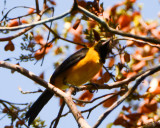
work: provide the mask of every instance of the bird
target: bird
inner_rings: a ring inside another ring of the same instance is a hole
[[[60,89],[64,90],[68,88],[69,88],[70,85],[77,87],[87,82],[93,78],[100,70],[105,62],[106,59],[108,55],[111,51],[111,39],[99,39],[101,40],[95,42],[93,46],[90,47],[86,47],[81,49],[70,56],[59,65],[55,70],[51,77],[49,82],[53,85]],[[39,97],[33,104],[26,113],[26,117],[24,118],[28,119],[28,125],[32,125],[31,124],[37,116],[42,109],[52,97],[55,94],[47,89],[44,90],[44,91]]]

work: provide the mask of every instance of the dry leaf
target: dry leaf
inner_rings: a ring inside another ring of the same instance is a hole
[[[81,21],[80,19],[77,19],[73,26],[73,30],[74,28],[76,30],[78,27]]]
[[[147,61],[143,60],[137,63],[132,65],[132,70],[137,72],[138,71],[142,69],[142,68],[146,66],[146,62]]]
[[[103,107],[110,107],[114,102],[115,104],[116,99],[117,101],[118,96],[117,95],[113,97],[108,99],[108,100],[103,103]]]
[[[14,51],[15,49],[14,45],[10,39],[8,43],[5,47],[5,51],[11,50],[9,51]]]
[[[150,99],[146,98],[148,99],[145,99],[145,101],[142,106],[140,106],[138,111],[141,113],[148,113],[155,112],[157,109],[157,101],[154,99],[153,98],[150,102]]]
[[[19,22],[15,19],[13,20],[12,20],[9,22],[8,27],[12,27],[20,25],[19,24]]]
[[[131,21],[131,17],[127,15],[121,15],[118,20],[118,23],[121,29],[123,29],[123,28],[128,26],[129,25]]]
[[[32,14],[34,11],[34,9],[33,8],[29,8],[28,10],[28,14]]]
[[[154,78],[153,78],[150,83],[148,91],[149,92],[153,94],[160,94],[160,84],[158,83],[160,83],[158,79]]]
[[[110,68],[114,65],[115,59],[113,58],[112,57],[109,61],[108,67]]]
[[[93,93],[90,93],[88,90],[86,91],[78,98],[79,100],[90,101],[93,97]],[[85,105],[81,102],[80,102],[76,105],[83,106]]]

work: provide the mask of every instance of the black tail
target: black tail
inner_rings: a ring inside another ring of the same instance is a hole
[[[54,94],[50,92],[50,91],[46,89],[34,103],[27,112],[26,115],[26,119],[29,118],[28,125],[30,125],[34,120],[41,110],[45,105],[52,97]]]

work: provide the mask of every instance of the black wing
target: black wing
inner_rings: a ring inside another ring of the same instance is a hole
[[[52,75],[50,79],[50,83],[54,84],[54,78],[58,75],[65,71],[78,62],[83,58],[85,57],[87,52],[88,52],[89,49],[88,48],[84,48],[80,50],[68,57],[62,64],[57,67],[55,71]]]

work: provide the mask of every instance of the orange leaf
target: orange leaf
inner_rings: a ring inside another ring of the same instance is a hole
[[[44,79],[44,72],[43,72],[38,76],[42,79]]]
[[[35,36],[34,37],[34,38],[36,42],[37,43],[43,45],[44,43],[43,36],[41,35],[37,35]]]
[[[28,14],[32,14],[34,11],[34,9],[33,8],[29,8],[28,10]]]
[[[130,113],[131,113],[131,109],[130,111],[131,107],[132,106],[125,107],[127,106],[123,106],[122,110],[125,111],[129,112]]]
[[[160,94],[160,83],[158,79],[154,78],[153,78],[150,83],[149,90],[148,91],[153,94]]]
[[[134,122],[138,120],[142,115],[142,113],[130,113],[132,114],[124,115],[131,120],[130,121],[130,122]]]
[[[127,78],[130,78],[136,75],[138,73],[136,72],[130,72],[127,74]]]
[[[77,19],[73,26],[73,30],[74,28],[76,30],[79,25],[81,21],[80,19]]]
[[[84,92],[79,98],[79,100],[90,101],[92,99],[93,95],[93,93],[90,93],[88,90]],[[76,105],[83,106],[85,105],[81,102],[80,102]]]
[[[130,54],[129,54],[125,52],[124,57],[124,61],[128,63],[130,60]]]
[[[69,32],[73,34],[75,36],[80,36],[82,33],[83,27],[80,23],[80,25],[78,25],[77,29],[73,29],[72,26],[69,30]]]
[[[107,72],[106,72],[102,75],[101,79],[97,80],[95,83],[99,84],[103,84],[109,81],[110,79],[110,74]]]
[[[146,62],[147,61],[143,60],[137,63],[132,65],[132,70],[134,71],[138,71],[142,69],[146,64]]]
[[[121,125],[125,127],[126,128],[130,128],[131,126],[132,125],[128,123],[130,122],[126,121],[128,120],[125,116],[125,115],[121,113],[122,114],[119,114],[118,118],[114,121],[114,125]]]
[[[117,100],[118,96],[117,95],[113,97],[108,99],[108,100],[103,103],[103,107],[109,107]]]
[[[152,47],[151,49],[151,53],[152,55],[155,54],[159,52],[159,49],[156,47]],[[159,46],[160,48],[160,45]]]
[[[115,59],[113,58],[111,58],[109,62],[108,67],[110,68],[114,65]]]
[[[11,20],[8,25],[8,27],[12,27],[20,25],[19,24],[19,22],[15,19],[16,20]]]
[[[16,122],[16,127],[23,125],[25,123],[24,120],[20,120]]]
[[[131,21],[131,17],[127,15],[121,15],[118,20],[118,22],[120,26],[121,29],[128,26],[129,25]]]
[[[87,4],[86,1],[82,0],[78,0],[78,5],[84,7],[86,7]]]
[[[24,18],[23,20],[22,18],[21,23],[26,24],[28,24],[28,20],[27,22]]]
[[[48,43],[48,46],[45,47],[44,45],[43,48],[40,49],[36,51],[34,56],[35,58],[35,59],[39,60],[43,58],[45,54],[47,54],[52,47],[52,44],[49,45]]]
[[[99,41],[100,40],[100,36],[98,32],[97,31],[93,29],[94,37],[96,41]]]
[[[14,51],[15,49],[14,45],[10,39],[8,43],[5,47],[5,51],[11,50],[9,51]]]
[[[3,128],[13,128],[13,124],[12,126],[6,126]]]
[[[49,0],[49,1],[52,5],[56,5],[56,2],[52,0]]]
[[[151,100],[147,98],[146,100],[145,98],[145,101],[141,107],[140,107],[138,111],[141,113],[148,113],[155,112],[157,109],[157,101],[154,99]]]

